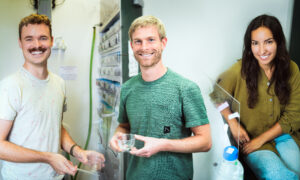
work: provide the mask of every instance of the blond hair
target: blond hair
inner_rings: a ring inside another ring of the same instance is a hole
[[[157,29],[159,34],[160,39],[162,39],[166,37],[165,27],[164,26],[161,20],[153,16],[149,15],[147,16],[142,16],[135,19],[132,23],[129,29],[128,34],[131,42],[132,40],[132,35],[135,31],[137,28],[149,26],[156,26]]]

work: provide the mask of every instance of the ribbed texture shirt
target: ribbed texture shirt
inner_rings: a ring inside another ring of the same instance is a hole
[[[168,69],[166,73],[160,78],[151,82],[147,82],[143,80],[141,74],[134,77],[129,80],[122,86],[121,95],[119,115],[119,123],[130,123],[130,133],[151,137],[173,139],[180,139],[191,136],[191,127],[207,124],[208,120],[204,103],[199,87],[193,82],[184,78],[176,73]],[[148,158],[139,157],[130,155],[126,178],[129,180],[143,179],[152,180],[185,180],[192,179],[193,175],[193,170],[192,153],[186,153],[160,152]],[[134,145],[138,148],[143,148],[143,143],[139,141]]]

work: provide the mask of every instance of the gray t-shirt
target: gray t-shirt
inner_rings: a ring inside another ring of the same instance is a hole
[[[63,80],[56,75],[50,72],[46,80],[40,80],[35,77],[25,69],[21,68],[18,72],[6,78],[0,82],[0,119],[14,121],[11,131],[7,140],[19,146],[43,152],[51,152],[58,153],[60,148],[60,135],[62,114],[66,107],[65,100],[65,85]],[[52,167],[45,163],[16,163],[3,161],[2,175],[5,180],[16,179],[28,180],[53,179],[56,173]]]

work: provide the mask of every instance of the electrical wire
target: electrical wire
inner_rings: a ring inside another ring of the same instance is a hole
[[[89,144],[90,139],[91,135],[92,123],[92,78],[93,60],[94,52],[95,42],[96,32],[96,28],[94,25],[93,30],[93,36],[91,52],[90,59],[89,83],[89,122],[88,133],[86,141],[84,148],[84,150],[86,150]],[[75,175],[74,180],[76,180],[78,173],[78,171]],[[81,163],[79,163],[78,168],[82,167],[81,166]]]

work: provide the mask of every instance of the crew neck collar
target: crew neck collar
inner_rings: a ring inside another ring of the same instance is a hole
[[[162,74],[164,75],[159,78],[153,81],[147,81],[143,80],[141,72],[139,75],[139,78],[140,82],[144,83],[142,84],[148,84],[146,85],[150,84],[154,84],[158,83],[167,77],[170,71],[171,71],[168,67],[167,70],[164,74]]]
[[[50,71],[48,74],[47,78],[42,80],[40,79],[39,79],[33,75],[26,69],[22,66],[21,68],[21,72],[28,78],[31,80],[32,80],[39,83],[46,83],[49,81],[50,75]]]

